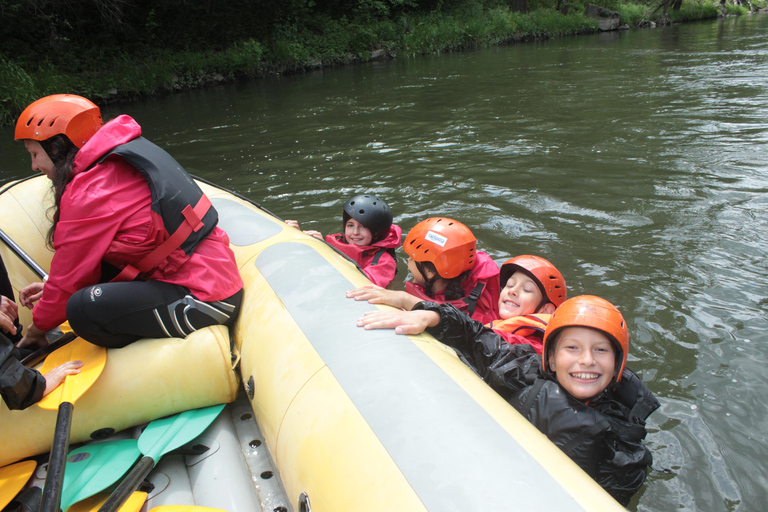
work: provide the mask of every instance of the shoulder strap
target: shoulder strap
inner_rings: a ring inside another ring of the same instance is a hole
[[[542,387],[546,381],[540,378],[535,380],[533,385],[529,388],[528,393],[525,400],[521,406],[521,411],[523,415],[527,415],[531,408]]]
[[[464,301],[467,305],[467,313],[471,316],[474,312],[477,305],[477,302],[483,291],[485,284],[479,281],[468,296],[464,297]]]

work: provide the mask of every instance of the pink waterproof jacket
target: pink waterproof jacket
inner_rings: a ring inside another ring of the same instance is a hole
[[[75,176],[67,186],[61,199],[60,214],[54,237],[54,254],[49,277],[40,300],[33,309],[33,322],[41,330],[50,330],[66,320],[66,304],[73,292],[100,281],[102,260],[118,268],[137,262],[168,237],[168,232],[154,220],[150,210],[151,200],[149,187],[141,174],[119,157],[113,156],[91,167],[102,156],[116,147],[141,135],[141,128],[130,116],[121,115],[101,128],[79,151],[74,161],[73,172]],[[236,293],[243,285],[226,233],[217,227],[188,256],[180,249],[176,249],[147,276],[142,277],[187,287],[201,301],[222,300]]]
[[[342,234],[327,235],[325,241],[355,261],[363,270],[373,284],[386,288],[394,278],[396,273],[397,262],[391,252],[400,247],[402,231],[400,227],[393,224],[385,238],[369,246],[362,246],[346,243]]]
[[[477,261],[469,276],[461,283],[465,294],[463,298],[450,301],[446,301],[443,293],[438,293],[433,297],[428,296],[423,288],[411,282],[406,282],[405,291],[423,300],[439,303],[448,303],[469,314],[472,319],[477,320],[484,324],[488,323],[499,318],[498,302],[500,293],[499,282],[499,267],[488,254],[482,251],[476,251]]]

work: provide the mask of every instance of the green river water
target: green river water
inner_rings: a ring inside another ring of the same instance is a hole
[[[768,403],[768,260],[768,217],[764,213],[768,200],[768,15],[754,15],[672,27],[577,37],[470,52],[382,62],[214,88],[105,108],[105,117],[127,112],[141,122],[146,136],[172,153],[189,171],[253,199],[282,218],[299,220],[303,229],[339,232],[342,202],[360,192],[376,193],[390,204],[404,232],[428,216],[449,216],[467,224],[477,236],[479,247],[498,260],[517,254],[538,254],[554,262],[566,277],[570,296],[586,293],[602,296],[618,305],[628,321],[632,343],[629,364],[658,396],[663,406],[650,419],[647,443],[654,453],[656,469],[629,508],[642,511],[763,511],[768,504]],[[0,129],[0,179],[6,181],[31,173],[23,145],[12,142],[12,129]],[[407,274],[403,259],[396,287]]]

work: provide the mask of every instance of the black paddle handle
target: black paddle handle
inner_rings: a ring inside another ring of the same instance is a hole
[[[33,366],[47,357],[47,355],[77,338],[77,335],[73,332],[68,332],[63,334],[58,338],[44,347],[33,352],[21,360],[21,363],[26,366]]]
[[[98,512],[115,512],[126,502],[133,492],[137,490],[141,483],[151,471],[155,465],[155,461],[150,456],[144,456],[123,480],[118,487],[98,510]]]
[[[64,401],[59,406],[56,425],[42,497],[40,505],[40,512],[59,512],[61,501],[64,471],[69,444],[69,440],[73,407],[73,403]]]

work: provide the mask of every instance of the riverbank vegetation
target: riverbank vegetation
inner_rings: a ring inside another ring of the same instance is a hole
[[[0,124],[10,124],[28,103],[44,95],[63,92],[78,93],[99,102],[170,92],[199,86],[381,58],[403,57],[543,38],[597,32],[597,20],[583,16],[587,0],[226,0],[3,0],[0,9]],[[621,13],[621,23],[631,28],[656,23],[679,22],[710,18],[726,14],[743,14],[766,5],[766,0],[635,0],[594,0],[594,4]]]

